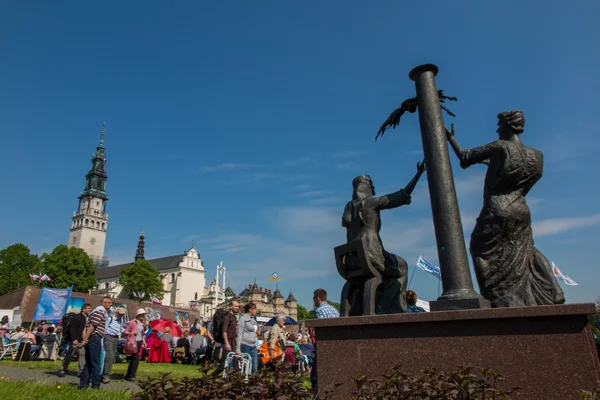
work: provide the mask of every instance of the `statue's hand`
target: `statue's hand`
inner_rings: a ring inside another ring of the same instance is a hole
[[[453,138],[455,133],[454,128],[454,124],[451,124],[451,130],[448,130],[446,127],[446,133],[448,141],[452,136]]]
[[[420,175],[421,174],[425,171],[426,171],[426,164],[424,159],[422,162],[417,163],[417,167],[416,165],[417,171]]]

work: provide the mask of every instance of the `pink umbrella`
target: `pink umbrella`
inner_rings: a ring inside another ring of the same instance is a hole
[[[164,333],[165,328],[168,327],[170,328],[170,333],[174,336],[180,337],[182,334],[182,330],[175,322],[162,318],[161,319],[157,319],[150,322],[149,326],[153,329],[159,332]]]

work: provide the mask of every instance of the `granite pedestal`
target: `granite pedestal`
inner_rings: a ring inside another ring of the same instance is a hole
[[[320,392],[332,389],[334,384],[343,384],[335,390],[335,399],[349,399],[355,387],[351,377],[363,375],[378,377],[389,372],[397,364],[401,364],[404,372],[417,375],[425,368],[453,369],[457,366],[467,364],[477,367],[486,367],[502,374],[506,378],[505,389],[516,386],[524,388],[514,398],[531,400],[566,399],[578,399],[576,389],[589,389],[600,385],[600,366],[587,316],[595,312],[595,305],[581,304],[434,312],[336,318],[306,321],[306,325],[316,331],[317,347],[318,377]]]

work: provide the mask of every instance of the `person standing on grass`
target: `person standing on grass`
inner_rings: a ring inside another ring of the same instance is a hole
[[[270,367],[274,369],[282,364],[285,356],[285,350],[286,332],[284,331],[285,321],[287,317],[286,315],[278,315],[274,324],[269,333],[268,340],[269,346],[268,344],[269,357],[271,361],[269,363]],[[276,358],[274,353],[277,343],[283,352],[281,355]]]
[[[338,311],[332,306],[327,303],[327,293],[324,289],[320,288],[315,290],[313,298],[315,309],[315,315],[317,319],[328,318],[338,318],[340,315]],[[313,398],[317,398],[318,394],[317,369],[317,346],[313,328],[310,331],[311,339],[313,343],[314,351],[313,364],[310,377],[313,391]]]
[[[236,316],[239,311],[239,303],[235,300],[231,300],[229,304],[229,310],[223,318],[223,324],[221,330],[223,341],[220,351],[216,359],[219,361],[219,367],[212,373],[216,375],[220,374],[224,369],[227,356],[230,351],[235,351],[237,334],[237,320]]]
[[[125,378],[125,380],[131,381],[135,380],[140,360],[140,350],[145,344],[145,336],[144,334],[146,329],[145,324],[146,311],[141,308],[137,311],[135,319],[129,322],[126,327],[125,334],[127,336],[134,336],[137,344],[137,350],[131,357]]]
[[[258,325],[254,318],[257,313],[257,306],[251,302],[244,306],[244,312],[237,323],[238,327],[236,346],[235,351],[237,355],[241,355],[243,353],[249,354],[252,360],[251,373],[255,373],[257,370],[257,365],[258,361],[256,344],[257,338]]]
[[[109,383],[112,367],[116,359],[119,339],[124,331],[125,329],[125,308],[119,307],[113,312],[109,310],[109,314],[107,318],[104,342],[104,347],[106,354],[101,382],[103,383]]]
[[[102,305],[96,308],[90,315],[85,329],[83,334],[83,338],[82,342],[85,348],[86,365],[81,374],[80,378],[79,389],[87,389],[91,380],[91,385],[92,389],[99,389],[101,380],[101,365],[102,343],[105,335],[106,321],[106,310],[110,309],[113,300],[109,297],[104,297],[102,301]]]
[[[216,353],[215,348],[221,345],[215,341],[214,337],[213,326],[213,321],[209,320],[206,325],[205,337],[207,342],[206,351],[203,360],[204,363],[213,362],[214,358],[214,354]]]
[[[79,366],[78,376],[80,376],[85,366],[85,348],[82,344],[83,334],[86,324],[88,316],[92,311],[92,307],[88,302],[82,306],[81,313],[70,318],[67,326],[64,332],[64,336],[66,345],[66,352],[59,371],[58,374],[59,377],[64,377],[70,363],[76,352],[78,354]]]

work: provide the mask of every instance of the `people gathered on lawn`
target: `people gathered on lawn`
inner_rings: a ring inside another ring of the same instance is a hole
[[[2,320],[3,343],[18,343],[26,357],[20,360],[38,359],[61,360],[58,372],[58,377],[65,377],[72,361],[78,361],[79,389],[98,389],[115,378],[113,368],[114,363],[128,362],[127,372],[123,378],[130,381],[136,381],[140,362],[153,363],[168,362],[194,365],[207,364],[214,366],[213,374],[217,375],[230,373],[232,368],[248,375],[257,373],[262,368],[284,369],[292,373],[309,374],[313,365],[315,338],[302,326],[285,314],[276,315],[265,323],[259,323],[257,319],[258,309],[256,303],[241,304],[234,298],[223,307],[217,308],[210,319],[197,319],[189,326],[179,326],[176,319],[170,320],[160,318],[149,321],[145,308],[138,309],[132,319],[128,320],[127,310],[113,303],[113,299],[108,296],[101,299],[101,305],[84,304],[79,313],[67,313],[56,327],[51,320],[24,328],[12,327],[7,319]],[[316,318],[339,317],[337,310],[327,303],[327,294],[322,288],[314,292]],[[316,389],[316,377],[313,373],[313,383]]]

